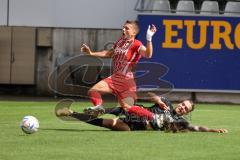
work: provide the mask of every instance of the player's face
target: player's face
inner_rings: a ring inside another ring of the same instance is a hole
[[[123,38],[130,39],[134,38],[136,36],[136,32],[135,29],[133,25],[128,23],[124,23],[126,24],[124,25],[122,30]]]
[[[176,105],[178,106],[175,108],[175,112],[179,115],[184,115],[192,111],[192,105],[190,101],[188,100],[186,100],[182,102]]]

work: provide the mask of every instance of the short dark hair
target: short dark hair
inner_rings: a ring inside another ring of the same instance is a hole
[[[132,24],[134,27],[136,31],[136,34],[138,34],[140,30],[139,26],[138,21],[134,21],[128,20],[124,23]]]

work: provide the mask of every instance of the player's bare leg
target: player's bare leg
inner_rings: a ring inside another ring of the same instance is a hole
[[[102,127],[107,128],[112,130],[121,131],[130,131],[130,129],[128,125],[118,118],[113,119],[109,119],[95,118],[96,119],[92,119],[87,121],[84,121],[89,124]],[[82,121],[82,118],[83,114],[81,114],[81,116],[76,117],[78,120]]]
[[[112,93],[112,90],[111,89],[106,82],[102,80],[103,81],[101,81],[96,84],[91,88],[89,89],[88,94],[91,100],[94,105],[94,106],[101,105],[102,105],[102,100],[101,95],[106,94]]]
[[[130,129],[128,125],[121,120],[117,118],[113,119],[103,119],[102,127],[108,128],[113,130],[122,131],[130,131]]]
[[[103,101],[102,100],[102,96],[100,95],[107,94],[111,94],[113,92],[106,82],[102,80],[103,81],[101,81],[96,84],[91,88],[89,89],[88,94],[90,99],[94,106],[93,107],[89,107],[85,109],[84,108],[84,113],[92,115],[90,114],[97,114],[94,112],[98,112],[98,114],[103,114],[105,111],[102,105]]]

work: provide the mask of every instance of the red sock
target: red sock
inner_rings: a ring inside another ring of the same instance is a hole
[[[128,113],[137,115],[137,116],[141,117],[145,117],[149,120],[152,120],[153,118],[153,113],[149,111],[148,110],[138,106],[132,106],[128,111]]]
[[[88,94],[92,103],[95,105],[93,106],[101,105],[102,103],[102,98],[100,93],[96,91],[92,91],[92,90],[88,92]]]

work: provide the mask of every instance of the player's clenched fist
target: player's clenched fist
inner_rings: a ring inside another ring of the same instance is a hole
[[[85,44],[82,44],[81,48],[81,52],[85,52],[91,55],[92,53],[91,49],[89,48],[90,47]]]

